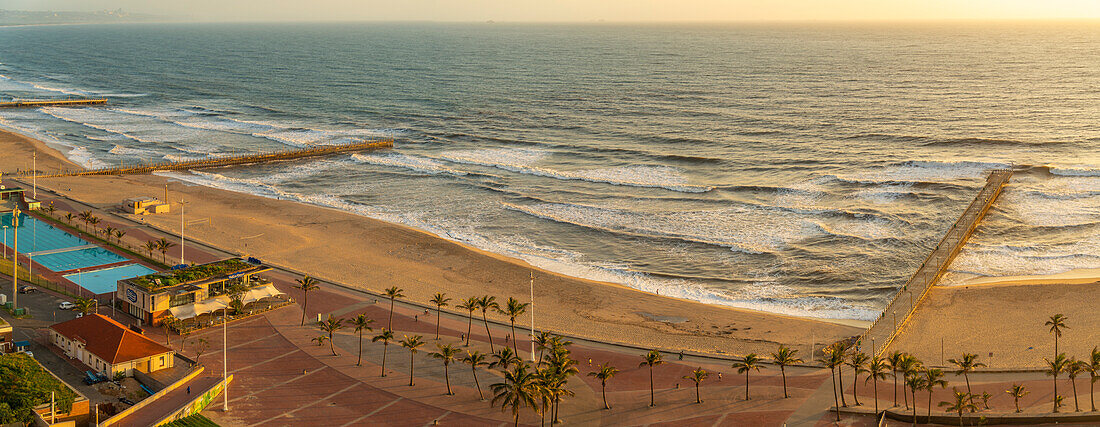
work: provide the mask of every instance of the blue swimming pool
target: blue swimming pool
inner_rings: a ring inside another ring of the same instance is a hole
[[[118,255],[99,247],[91,247],[93,248],[82,249],[34,256],[34,261],[51,270],[57,272],[94,267],[109,264],[127,261],[129,260]]]
[[[51,251],[66,248],[84,246],[90,243],[48,223],[39,220],[30,216],[21,213],[19,231],[19,252],[23,254],[46,251]],[[10,227],[12,214],[9,212],[0,214],[0,225],[8,225],[5,235],[0,233],[0,238],[4,238],[4,244],[9,247],[13,246],[15,231]]]
[[[156,271],[139,264],[130,264],[121,266],[79,273],[73,273],[65,275],[64,277],[90,291],[99,294],[114,292],[117,288],[117,281],[134,277],[155,273]]]

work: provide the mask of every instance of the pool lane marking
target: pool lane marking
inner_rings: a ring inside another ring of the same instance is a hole
[[[50,250],[46,250],[34,252],[24,253],[23,255],[27,257],[34,257],[54,254],[74,251],[88,249],[99,248],[99,246],[94,244],[89,244],[85,245],[63,248],[59,248]]]

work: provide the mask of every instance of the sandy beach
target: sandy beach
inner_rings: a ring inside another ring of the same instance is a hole
[[[186,216],[189,223],[188,238],[353,287],[378,292],[393,285],[404,289],[408,299],[426,303],[434,292],[445,292],[456,301],[469,296],[494,295],[501,301],[513,296],[526,302],[530,273],[535,275],[535,309],[537,327],[562,333],[610,342],[729,355],[772,352],[781,343],[808,353],[812,343],[820,344],[859,334],[863,329],[850,325],[711,305],[659,296],[617,285],[574,278],[534,268],[527,263],[442,239],[429,233],[336,210],[186,184],[163,177],[144,175],[140,176],[40,179],[37,184],[77,201],[119,213],[117,206],[125,198],[140,196],[162,197],[168,183],[172,214],[145,217],[146,222],[163,229],[177,230],[180,224],[179,199],[186,200]],[[11,171],[29,166],[31,153],[37,148],[41,170],[46,157],[51,162],[68,162],[60,153],[31,138],[0,131],[0,170]],[[516,326],[529,324],[525,315]]]

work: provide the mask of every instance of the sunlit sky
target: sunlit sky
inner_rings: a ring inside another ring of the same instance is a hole
[[[1100,19],[1100,0],[0,0],[0,9],[86,11],[121,8],[125,11],[182,17],[199,20],[254,21],[454,21],[589,22],[601,20],[614,22],[823,21],[1000,20]]]

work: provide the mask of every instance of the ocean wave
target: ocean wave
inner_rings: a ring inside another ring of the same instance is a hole
[[[488,149],[478,150],[451,151],[440,154],[439,158],[450,162],[492,167],[518,173],[563,180],[578,180],[624,186],[660,188],[678,192],[699,193],[710,191],[715,187],[687,184],[687,180],[678,169],[666,166],[630,166],[572,171],[565,171],[533,166],[537,162],[550,154],[543,151],[520,149]]]
[[[1060,176],[1075,177],[1100,177],[1100,169],[1090,167],[1086,167],[1051,167],[1049,170],[1051,174]]]
[[[351,158],[358,162],[383,166],[398,167],[428,174],[436,174],[443,173],[462,176],[468,175],[468,172],[447,167],[443,162],[438,161],[422,156],[409,155],[398,153],[383,153],[379,154],[352,154]]]
[[[1064,273],[1072,270],[1100,268],[1100,236],[1091,236],[1071,243],[1054,245],[1028,246],[1026,242],[994,244],[968,244],[951,265],[950,270],[964,275],[956,275],[954,282],[945,284],[953,284],[965,279],[967,275],[973,275],[989,277],[1031,275],[1046,275]]]
[[[789,216],[781,212],[771,212],[745,207],[730,208],[721,210],[648,213],[564,203],[544,203],[528,205],[501,203],[505,208],[536,217],[612,233],[676,240],[726,247],[749,254],[773,253],[786,248],[789,243],[807,237],[816,232],[813,224]]]
[[[831,175],[831,177],[843,182],[863,184],[906,183],[934,183],[967,179],[983,178],[989,170],[1010,168],[1011,164],[991,162],[956,161],[910,161],[891,165],[881,168],[846,174]]]
[[[108,167],[111,165],[98,159],[85,147],[76,147],[66,153],[66,157],[73,162],[78,164],[87,169],[92,169]]]

